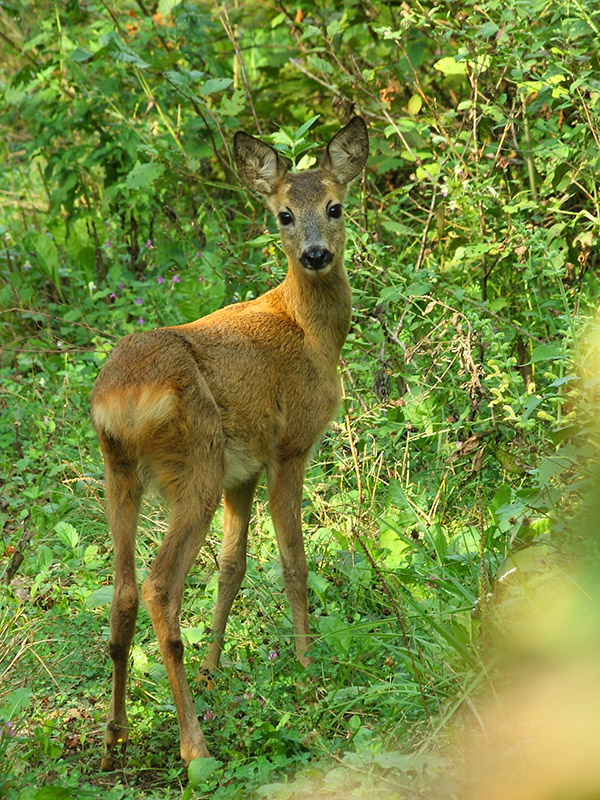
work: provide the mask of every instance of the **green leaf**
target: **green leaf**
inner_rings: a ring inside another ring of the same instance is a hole
[[[308,59],[310,66],[314,69],[322,72],[328,75],[332,75],[334,71],[332,66],[328,61],[321,57],[317,55],[310,55]]]
[[[85,606],[90,609],[97,608],[107,605],[112,601],[113,593],[113,585],[105,585],[89,593],[85,601]]]
[[[93,57],[93,53],[90,52],[79,46],[70,54],[70,59],[76,62],[83,62],[87,61]]]
[[[329,587],[329,583],[325,577],[309,570],[308,579],[308,584],[309,588],[316,592],[319,596],[324,597]]]
[[[35,800],[71,800],[73,796],[71,789],[63,786],[47,785],[38,790],[35,796]]]
[[[512,474],[516,474],[521,475],[528,471],[527,465],[517,456],[499,447],[498,447],[493,451],[504,470]]]
[[[154,162],[143,164],[137,164],[128,174],[126,178],[126,184],[129,189],[144,188],[148,188],[153,184],[155,180],[162,176],[164,169],[164,165]]]
[[[76,528],[71,524],[60,520],[55,527],[55,532],[60,541],[67,546],[68,546],[75,550],[79,542],[79,534]]]
[[[213,757],[208,758],[197,758],[191,761],[188,767],[188,777],[190,786],[197,789],[201,787],[215,771],[221,766],[221,762]]]
[[[382,224],[385,229],[393,233],[404,236],[415,237],[420,235],[419,231],[404,224],[396,221],[386,220]]]
[[[54,284],[57,289],[60,289],[60,284],[58,272],[58,251],[52,239],[46,234],[39,232],[31,232],[24,237],[24,244],[26,248],[34,251],[38,265],[45,276]]]
[[[304,136],[304,135],[320,117],[322,115],[318,114],[308,120],[300,126],[296,132],[295,136],[295,140],[297,141]]]
[[[479,552],[481,543],[481,535],[479,531],[471,525],[462,529],[452,540],[451,545],[454,552],[463,554]]]
[[[70,227],[68,239],[66,243],[66,249],[72,263],[82,267],[88,281],[95,279],[95,269],[96,249],[95,240],[91,237],[90,232],[93,221],[87,217],[80,217],[73,222]],[[106,238],[106,230],[102,224],[96,226],[99,244],[102,244]]]
[[[498,312],[508,304],[508,300],[504,297],[498,297],[491,300],[488,304],[491,311]]]
[[[282,24],[288,18],[284,11],[272,18],[270,24],[271,29],[275,28]]]
[[[236,116],[242,112],[246,105],[246,97],[245,92],[241,89],[236,89],[230,97],[225,94],[222,95],[219,110],[221,115],[228,116]]]
[[[140,69],[146,69],[151,65],[142,59],[120,38],[116,32],[112,31],[103,37],[107,52],[113,56],[114,60],[129,64]]]
[[[417,177],[419,180],[428,179],[431,177],[435,177],[439,172],[440,168],[438,162],[431,162],[429,163],[425,163],[421,166],[417,167],[416,172]]]
[[[234,81],[230,78],[214,78],[208,80],[200,87],[198,89],[198,94],[205,96],[220,92],[229,87]]]
[[[36,800],[36,796],[38,791],[37,787],[33,786],[26,786],[18,795],[17,800]]]
[[[512,496],[512,491],[510,486],[506,484],[502,484],[496,492],[490,503],[490,510],[494,513],[502,507],[510,503]]]
[[[343,653],[347,653],[351,645],[353,636],[352,627],[338,616],[334,615],[322,616],[319,619],[319,631],[333,649]]]
[[[482,38],[490,38],[498,33],[499,29],[498,25],[494,22],[489,21],[483,24],[479,29],[479,36]]]
[[[347,26],[345,16],[340,19],[335,19],[327,25],[327,34],[328,38],[332,38],[336,35],[344,31]]]
[[[529,417],[534,410],[543,402],[543,398],[539,396],[535,395],[530,395],[526,400],[524,404],[524,411],[521,417],[521,422],[525,422]]]
[[[390,552],[384,558],[384,562],[387,567],[393,569],[398,567],[406,561],[404,553],[409,547],[408,543],[400,537],[395,530],[389,528],[382,531],[380,535],[380,543],[381,547],[386,549]]]
[[[203,642],[206,637],[206,627],[189,627],[187,628],[182,628],[181,630],[182,636],[188,644],[193,645]]]
[[[7,721],[11,719],[24,709],[28,707],[31,701],[32,691],[27,688],[21,688],[11,691],[3,700],[2,706],[0,706],[0,721]]]
[[[159,0],[157,10],[163,17],[167,17],[176,6],[180,4],[181,0]]]
[[[531,363],[536,363],[542,361],[554,360],[564,358],[565,354],[555,345],[543,344],[535,347],[532,354]]]
[[[422,107],[423,103],[422,97],[418,94],[413,94],[408,103],[408,110],[410,114],[415,115],[419,113]]]
[[[434,64],[434,68],[446,75],[466,75],[466,61],[457,61],[453,56],[448,56],[439,60]]]
[[[313,166],[317,162],[317,158],[309,153],[305,153],[297,163],[296,165],[296,169],[301,170],[307,169]]]

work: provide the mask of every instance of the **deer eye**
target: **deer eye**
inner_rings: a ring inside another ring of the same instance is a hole
[[[282,226],[286,226],[290,225],[293,221],[292,213],[285,211],[279,213],[278,217],[280,222]]]
[[[334,204],[329,207],[328,212],[330,217],[336,219],[340,218],[342,215],[342,204]]]

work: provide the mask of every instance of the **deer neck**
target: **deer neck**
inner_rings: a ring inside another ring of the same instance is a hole
[[[340,353],[349,329],[352,309],[352,296],[350,284],[342,261],[333,264],[330,270],[325,274],[310,274],[299,264],[288,258],[288,273],[281,287],[282,299],[287,312],[303,331],[308,341],[316,349],[330,358],[337,365]]]

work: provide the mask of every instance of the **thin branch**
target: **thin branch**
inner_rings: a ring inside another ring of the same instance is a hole
[[[421,240],[421,244],[414,270],[416,273],[420,270],[424,258],[429,230],[435,213],[437,190],[437,184],[434,182],[432,196],[430,205]]]
[[[229,17],[225,3],[219,0],[215,0],[215,5],[219,19],[234,49],[236,59],[240,69],[246,95],[248,100],[258,133],[262,137],[262,131],[254,105],[252,96],[241,51],[234,31],[231,25]]]
[[[8,35],[1,31],[0,32],[0,38],[2,39],[20,55],[26,57],[38,70],[42,67],[37,60],[31,55],[16,44]]]

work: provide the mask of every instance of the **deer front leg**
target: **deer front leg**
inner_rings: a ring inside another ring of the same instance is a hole
[[[246,557],[247,535],[252,503],[257,480],[252,479],[246,483],[234,488],[226,490],[224,500],[224,537],[221,551],[217,601],[212,624],[213,637],[201,668],[201,672],[215,672],[218,668],[222,649],[224,632],[232,605],[241,585],[246,569]]]
[[[308,601],[307,582],[308,570],[304,548],[301,521],[302,493],[306,458],[298,458],[275,466],[268,473],[269,504],[277,537],[286,594],[291,608],[297,658],[304,667],[313,661],[306,654],[311,644],[308,619]]]

